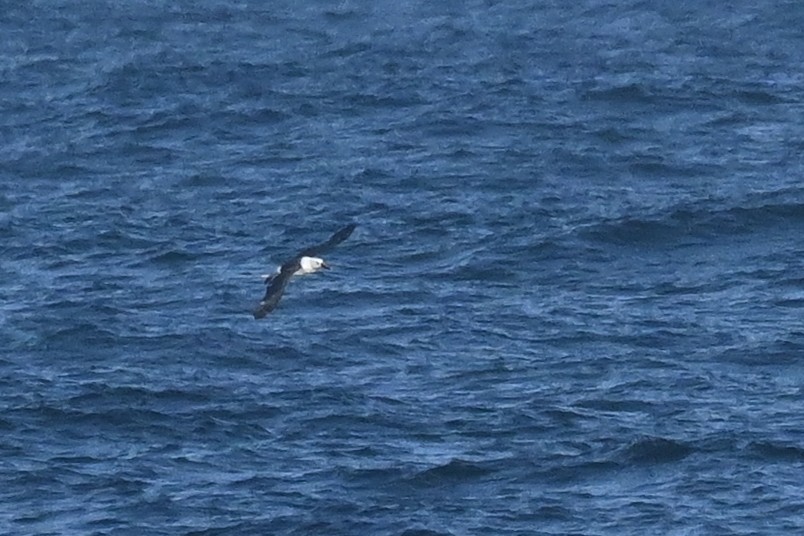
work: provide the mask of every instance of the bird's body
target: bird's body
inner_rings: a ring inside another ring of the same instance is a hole
[[[304,275],[314,273],[322,269],[328,269],[329,267],[322,258],[303,256],[299,258],[299,268],[291,275]],[[261,275],[267,285],[274,277],[275,277],[281,273],[282,266],[279,266],[274,273]]]
[[[267,289],[264,297],[257,308],[253,312],[255,319],[262,318],[276,308],[292,276],[310,274],[329,267],[323,259],[317,256],[345,240],[351,235],[357,224],[350,224],[337,232],[324,243],[305,249],[296,256],[279,267],[278,273],[266,278]]]

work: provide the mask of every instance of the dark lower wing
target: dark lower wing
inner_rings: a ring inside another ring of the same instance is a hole
[[[356,224],[352,223],[335,232],[327,241],[308,248],[299,253],[298,257],[306,256],[317,257],[344,241],[350,236],[356,227]]]
[[[278,274],[268,281],[265,296],[253,312],[254,318],[259,319],[264,317],[275,309],[282,297],[291,277],[300,266],[298,260],[294,260],[283,265],[279,274]]]

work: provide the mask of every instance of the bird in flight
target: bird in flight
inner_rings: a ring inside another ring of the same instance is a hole
[[[292,276],[314,273],[322,269],[330,269],[326,263],[320,256],[348,238],[356,228],[356,224],[351,223],[335,233],[325,242],[305,249],[291,259],[282,264],[277,273],[267,276],[265,282],[267,287],[265,295],[253,313],[254,319],[261,319],[276,308]]]

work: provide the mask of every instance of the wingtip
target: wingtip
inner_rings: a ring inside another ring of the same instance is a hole
[[[258,320],[264,318],[270,311],[270,309],[265,308],[262,304],[261,305],[252,311],[253,316],[255,320]]]

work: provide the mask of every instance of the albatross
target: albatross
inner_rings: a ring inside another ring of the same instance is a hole
[[[291,259],[282,264],[279,268],[277,273],[265,277],[266,289],[265,295],[253,313],[254,319],[261,319],[276,308],[292,276],[297,275],[310,274],[329,267],[320,256],[348,238],[356,228],[356,224],[352,223],[335,232],[326,242],[306,248]]]

